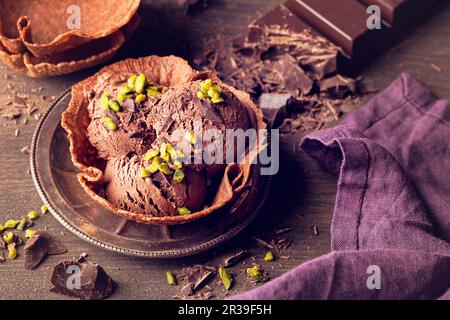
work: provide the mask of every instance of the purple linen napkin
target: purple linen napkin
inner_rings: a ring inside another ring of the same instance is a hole
[[[340,125],[334,128],[312,133],[302,141],[301,148],[330,171],[339,175],[337,196],[331,229],[331,252],[301,265],[285,274],[258,288],[231,298],[240,299],[450,299],[450,104],[446,101],[436,99],[429,91],[407,74],[402,74],[398,79],[361,109],[353,113]]]

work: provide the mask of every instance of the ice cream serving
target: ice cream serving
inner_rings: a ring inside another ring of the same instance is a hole
[[[248,94],[224,84],[211,72],[195,72],[183,59],[172,56],[168,57],[149,56],[144,58],[125,60],[106,67],[93,76],[72,87],[72,99],[62,118],[62,126],[67,131],[73,163],[81,170],[78,176],[80,183],[92,198],[116,214],[138,222],[153,224],[173,224],[191,221],[210,214],[236,200],[249,183],[255,165],[255,155],[261,150],[262,140],[241,149],[230,143],[229,132],[246,132],[250,129],[260,130],[265,128],[261,112],[252,102]],[[211,155],[215,161],[205,161],[204,154]],[[211,131],[213,136],[205,138]]]

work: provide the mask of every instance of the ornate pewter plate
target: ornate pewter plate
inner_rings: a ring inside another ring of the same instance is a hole
[[[64,226],[79,237],[97,246],[122,254],[152,258],[164,258],[188,256],[207,250],[220,244],[233,237],[251,223],[263,206],[269,192],[271,183],[270,177],[253,174],[255,178],[250,181],[249,186],[233,204],[205,218],[186,224],[167,226],[146,225],[133,222],[112,214],[106,209],[92,200],[82,188],[76,177],[78,170],[71,161],[66,133],[60,125],[61,114],[66,109],[71,97],[70,92],[66,91],[54,102],[39,124],[33,137],[31,157],[31,171],[34,183],[40,196],[54,217]]]

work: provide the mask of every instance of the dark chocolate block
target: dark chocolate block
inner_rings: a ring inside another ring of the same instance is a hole
[[[403,28],[410,24],[422,14],[430,7],[438,1],[435,0],[358,0],[367,7],[371,5],[376,5],[380,7],[383,19],[394,29]]]
[[[367,25],[367,20],[369,16],[366,11],[367,7],[355,0],[335,1],[337,0],[288,0],[285,5],[300,18],[309,24],[327,38],[343,49],[348,56],[357,60],[361,60],[374,55],[384,48],[389,40],[390,29],[387,24],[383,24],[381,29],[368,30]]]

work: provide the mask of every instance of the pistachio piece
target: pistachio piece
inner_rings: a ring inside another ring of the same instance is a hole
[[[197,138],[194,132],[188,131],[185,134],[185,140],[190,143],[193,144],[195,144],[197,142]]]
[[[33,210],[34,211],[30,211],[27,215],[29,218],[33,220],[38,218],[38,216],[37,211]]]
[[[162,143],[160,146],[160,150],[159,150],[161,157],[164,157],[167,153],[167,145],[169,144],[165,143]]]
[[[256,282],[265,282],[269,280],[269,275],[257,265],[253,265],[252,267],[246,269],[246,273],[248,277],[249,277]]]
[[[183,163],[177,160],[178,161],[174,161],[173,164],[175,168],[180,169],[183,167]]]
[[[220,97],[216,98],[212,98],[211,101],[212,103],[216,104],[224,102],[224,99]]]
[[[17,220],[14,220],[10,219],[12,220],[7,220],[4,225],[5,229],[12,228],[16,228],[16,227],[19,223],[21,221]]]
[[[212,79],[206,79],[205,81],[201,82],[200,87],[200,89],[201,91],[206,93],[213,84],[213,83]]]
[[[130,94],[118,93],[117,96],[117,100],[120,100],[118,101],[123,102],[134,97],[132,96],[134,95]]]
[[[181,215],[186,215],[191,214],[191,211],[185,207],[179,207],[181,208],[177,208],[178,213]]]
[[[111,118],[107,117],[106,116],[103,120],[104,125],[111,131],[115,131],[117,129],[117,125],[116,124]]]
[[[211,97],[213,99],[219,99],[220,97],[219,91],[218,93],[212,86],[208,91],[207,93],[209,97]]]
[[[147,96],[152,96],[162,94],[158,91],[153,89],[150,89],[150,88],[146,90],[147,94]]]
[[[177,150],[177,157],[180,158],[184,158],[185,156],[185,155],[181,150]]]
[[[137,77],[137,75],[132,75],[128,78],[127,83],[128,87],[134,91],[135,89],[135,84]]]
[[[150,177],[150,173],[145,169],[147,168],[141,167],[140,170],[140,174],[142,178],[145,178]]]
[[[38,218],[38,214],[36,210],[31,210],[33,211],[28,212],[27,216],[32,220],[34,220]]]
[[[230,289],[233,279],[229,271],[224,268],[225,267],[220,266],[218,272],[219,270],[219,276],[223,285],[224,285],[225,289],[228,290]]]
[[[219,93],[219,94],[223,92],[223,90],[220,86],[216,84],[217,85],[213,85],[213,87],[215,90],[215,91]]]
[[[120,93],[125,94],[131,93],[134,91],[127,85],[120,87],[119,90]]]
[[[14,260],[17,256],[17,249],[15,247],[15,243],[12,243],[8,245],[8,260]]]
[[[176,170],[175,171],[173,176],[173,180],[179,183],[181,183],[185,177],[185,175],[183,171],[184,170],[178,169]]]
[[[104,93],[100,98],[100,103],[103,110],[107,110],[109,107],[109,95],[108,93]]]
[[[27,220],[24,218],[22,218],[16,228],[17,230],[22,231],[24,230],[27,224]]]
[[[157,158],[155,158],[152,163],[147,169],[151,174],[152,174],[156,173],[159,169],[158,167],[158,163],[154,160]]]
[[[27,229],[25,232],[25,237],[28,238],[32,237],[36,232],[36,231],[31,229]]]
[[[154,158],[159,155],[159,151],[154,149],[150,149],[152,150],[148,150],[144,155],[143,158],[148,161]]]
[[[175,277],[171,272],[167,271],[166,274],[167,281],[169,285],[171,285],[176,286],[177,284],[176,278]]]
[[[42,214],[46,214],[48,210],[47,206],[44,204],[41,206],[41,212]]]
[[[13,233],[9,231],[5,233],[4,233],[3,237],[3,241],[7,244],[9,244],[13,242],[14,238],[14,233]]]
[[[120,110],[120,103],[119,105],[118,101],[114,100],[110,100],[109,103],[109,108],[115,112],[119,112]]]
[[[166,149],[168,154],[169,154],[172,161],[173,161],[177,160],[178,156],[178,154],[174,147],[170,144],[168,144]]]
[[[198,97],[196,98],[202,99],[206,99],[208,97],[207,94],[203,93],[205,92],[199,91],[198,91],[196,96]]]
[[[165,174],[168,175],[172,174],[173,172],[170,168],[167,163],[161,163],[157,164],[159,171],[160,171]]]
[[[156,91],[159,91],[157,92],[161,91],[162,87],[163,86],[153,85],[151,87],[150,85],[148,89]]]
[[[138,105],[139,104],[143,101],[145,100],[146,96],[147,95],[141,94],[140,94],[136,96],[135,101]]]
[[[5,231],[5,226],[1,224],[0,225],[0,231],[1,233],[4,229]]]
[[[160,155],[161,159],[162,159],[166,162],[170,162],[170,153],[172,149],[173,151],[173,146],[167,143],[162,143],[160,147]]]
[[[273,261],[274,260],[274,256],[272,252],[270,251],[269,251],[265,254],[264,259],[267,262]]]
[[[136,78],[135,83],[135,91],[138,93],[142,93],[144,90],[146,82],[147,81],[145,75],[141,74]]]

